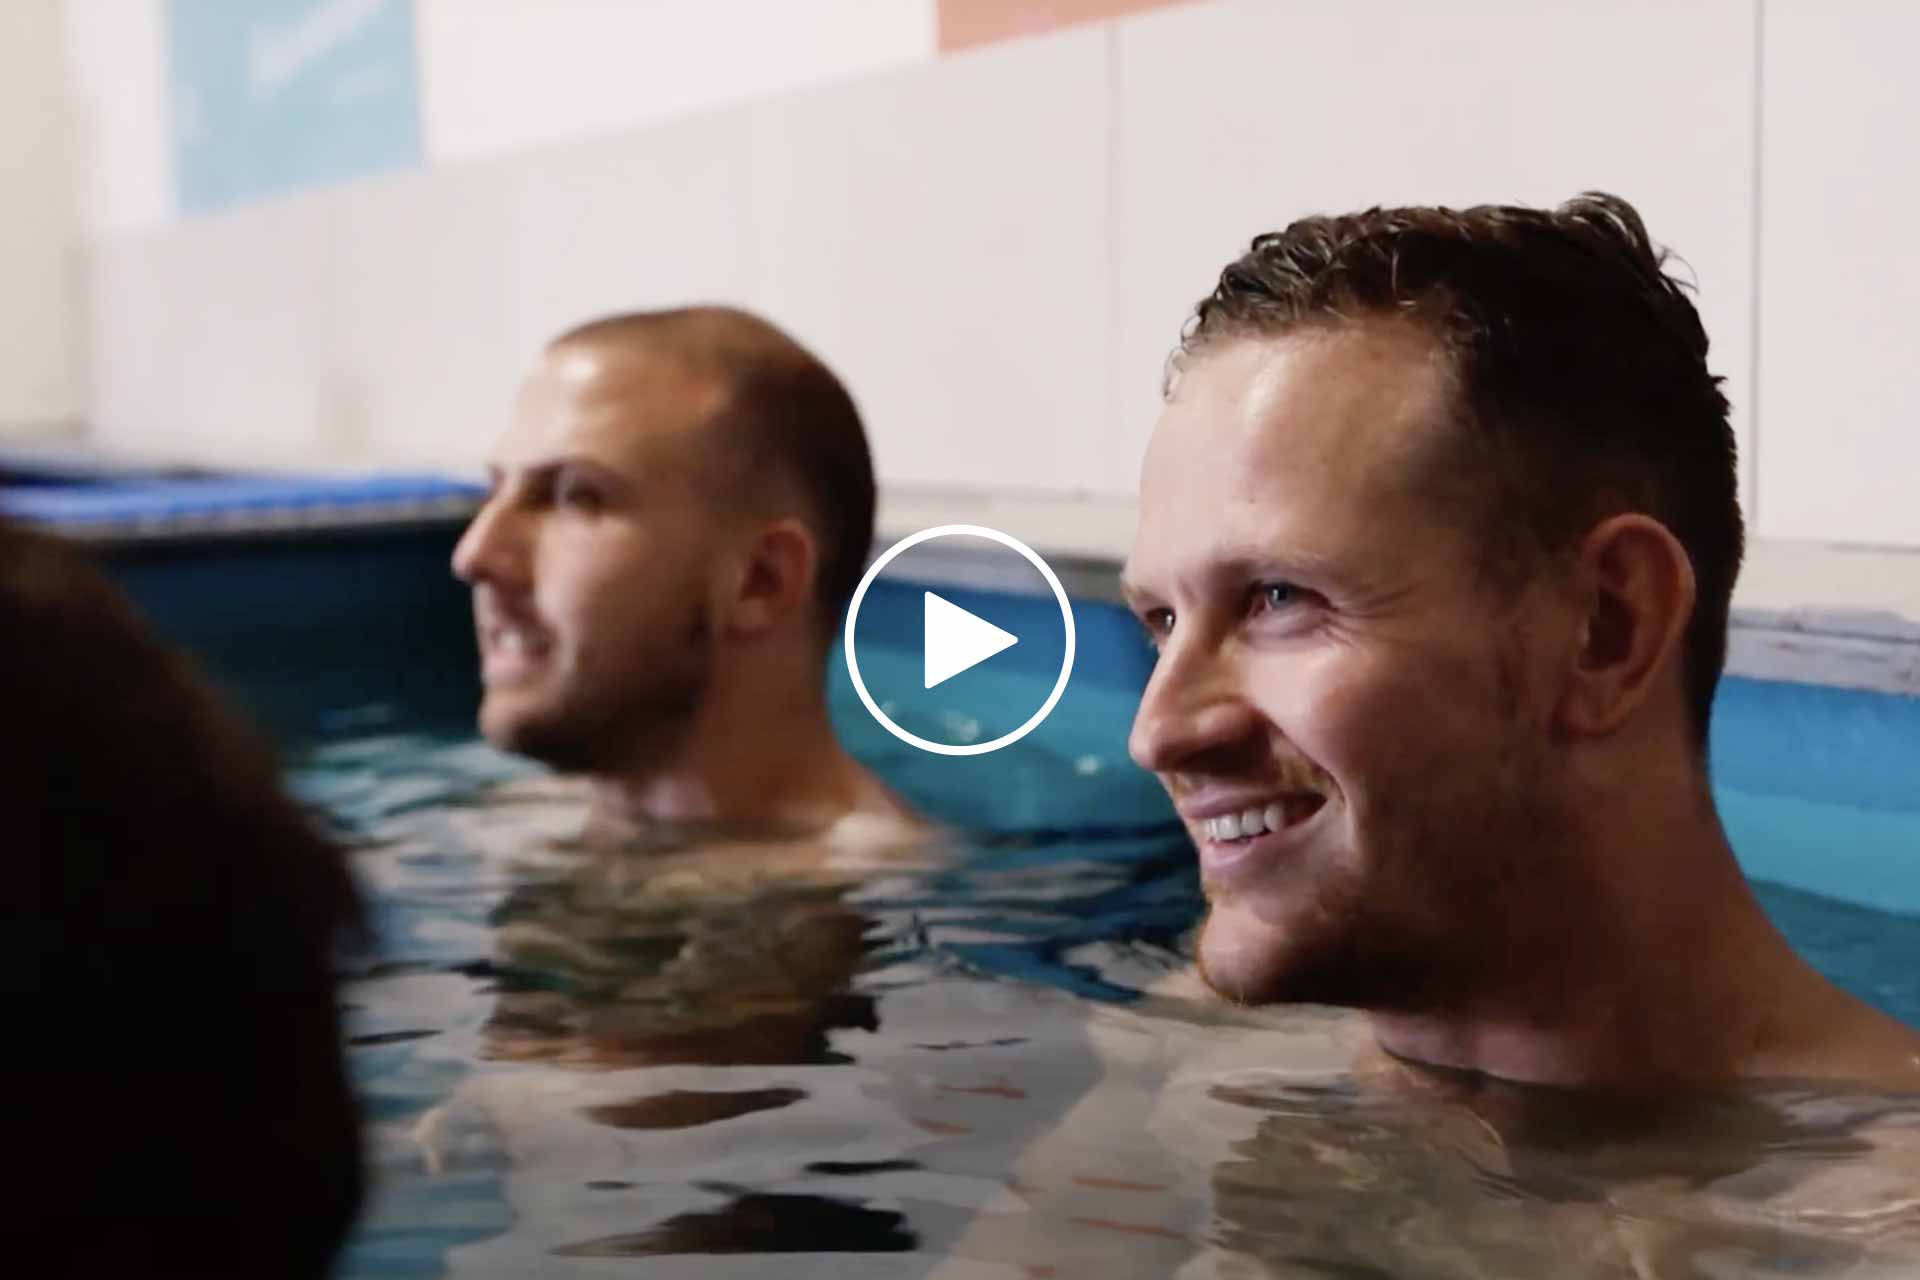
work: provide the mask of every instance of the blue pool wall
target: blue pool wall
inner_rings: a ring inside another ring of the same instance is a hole
[[[840,644],[829,659],[827,688],[837,730],[851,750],[929,817],[976,831],[1084,833],[1089,835],[1176,830],[1174,814],[1156,779],[1132,764],[1125,744],[1135,705],[1153,665],[1153,655],[1132,615],[1116,604],[1076,597],[1071,603],[1077,641],[1072,675],[1054,711],[1021,741],[986,755],[959,757],[930,754],[894,738],[871,717],[855,695]],[[898,684],[919,686],[925,593],[929,590],[1021,637],[1021,642],[915,701],[939,708],[990,704],[989,713],[1012,707],[987,733],[992,736],[1021,722],[1045,700],[1057,677],[1062,653],[1060,608],[1052,597],[892,578],[874,580],[862,605],[858,627],[862,676],[874,688],[889,669]],[[955,740],[939,726],[912,721],[902,714],[903,726],[938,742]]]
[[[469,592],[448,570],[458,530],[442,528],[306,539],[129,549],[101,557],[106,570],[162,633],[187,650],[238,705],[284,744],[307,743],[349,726],[394,721],[465,730],[472,726],[479,682]]]
[[[283,741],[306,741],[329,732],[337,720],[366,723],[369,710],[470,726],[478,678],[467,590],[450,575],[451,550],[483,490],[464,481],[428,474],[241,474],[117,464],[78,453],[0,451],[0,516],[39,524],[78,539],[162,633],[191,653],[241,707]]]
[[[1727,833],[1749,876],[1884,911],[1920,916],[1920,697],[1731,677],[1723,680],[1715,704],[1710,741],[1710,772]]]

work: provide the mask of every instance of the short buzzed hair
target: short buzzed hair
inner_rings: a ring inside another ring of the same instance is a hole
[[[831,630],[863,575],[874,534],[876,487],[868,441],[857,407],[844,385],[823,362],[776,325],[746,311],[724,306],[702,306],[604,316],[569,330],[550,342],[549,348],[588,343],[626,344],[681,365],[691,376],[711,380],[723,393],[708,425],[734,455],[737,473],[752,477],[772,473],[795,485],[809,508],[804,514],[820,541],[820,566],[816,587],[826,626]]]
[[[1599,520],[1623,510],[1645,512],[1665,524],[1687,551],[1698,592],[1685,640],[1684,677],[1696,741],[1704,748],[1713,697],[1724,662],[1730,601],[1745,542],[1737,495],[1735,442],[1721,381],[1707,365],[1708,339],[1697,312],[1634,208],[1620,197],[1593,191],[1549,211],[1513,206],[1375,208],[1347,215],[1310,217],[1255,239],[1193,311],[1169,370],[1169,390],[1183,363],[1224,342],[1394,318],[1425,324],[1448,357],[1455,380],[1463,466],[1484,479],[1476,494],[1484,550],[1497,577],[1513,580],[1552,555],[1570,550]]]

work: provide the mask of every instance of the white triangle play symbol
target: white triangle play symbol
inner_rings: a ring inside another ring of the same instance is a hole
[[[931,592],[924,592],[924,687],[929,689],[1018,643],[1017,637]]]

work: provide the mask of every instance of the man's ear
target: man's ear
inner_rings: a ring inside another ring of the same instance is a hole
[[[796,610],[811,607],[818,573],[818,549],[813,532],[799,519],[786,518],[760,527],[748,548],[731,612],[731,629],[741,635],[760,635],[776,627]]]
[[[1591,531],[1579,549],[1577,569],[1585,612],[1574,662],[1556,714],[1562,729],[1579,736],[1602,736],[1621,726],[1663,682],[1669,669],[1677,670],[1683,639],[1695,605],[1696,583],[1686,550],[1663,523],[1643,514],[1623,514],[1608,518]]]

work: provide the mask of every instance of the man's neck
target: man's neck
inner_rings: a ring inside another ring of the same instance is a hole
[[[713,696],[681,727],[664,753],[651,744],[631,765],[590,775],[592,802],[589,830],[613,833],[666,823],[800,832],[822,829],[849,813],[887,805],[885,789],[840,747],[818,687],[770,687],[769,681],[715,679]]]
[[[1380,1046],[1399,1057],[1534,1083],[1625,1086],[1656,1081],[1724,1081],[1799,1061],[1817,1028],[1833,1026],[1849,1002],[1797,957],[1767,919],[1744,880],[1702,782],[1696,793],[1671,792],[1665,802],[1644,793],[1633,806],[1585,807],[1599,817],[1590,829],[1570,829],[1560,867],[1589,869],[1594,878],[1538,897],[1543,908],[1537,918],[1514,922],[1498,961],[1432,1008],[1371,1012]]]

